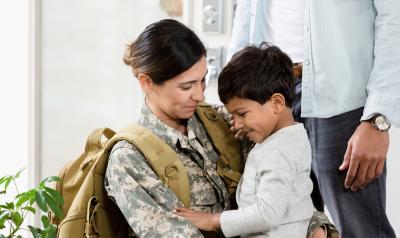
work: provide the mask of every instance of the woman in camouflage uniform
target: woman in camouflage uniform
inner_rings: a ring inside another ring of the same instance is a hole
[[[182,24],[174,20],[162,20],[148,26],[127,49],[123,61],[132,68],[134,74],[138,79],[145,96],[138,124],[150,130],[176,151],[187,172],[190,184],[190,208],[197,211],[218,212],[230,209],[229,195],[222,179],[217,175],[216,166],[218,155],[203,125],[194,113],[198,103],[204,100],[205,78],[207,73],[206,50],[199,38],[192,31]],[[105,178],[105,186],[108,194],[121,210],[132,229],[131,236],[146,237],[214,237],[223,236],[220,232],[209,234],[203,233],[187,220],[174,214],[172,210],[184,205],[171,190],[166,187],[151,168],[142,154],[135,146],[125,141],[121,141],[114,146],[111,152]]]

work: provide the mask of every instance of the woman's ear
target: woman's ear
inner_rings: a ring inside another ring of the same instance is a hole
[[[271,97],[270,101],[271,101],[274,113],[278,114],[282,112],[285,108],[286,107],[285,102],[285,97],[280,93],[274,93]]]
[[[146,74],[141,74],[143,73],[139,74],[137,78],[138,78],[140,84],[142,89],[144,92],[148,92],[153,86],[153,82],[151,78],[151,77]]]

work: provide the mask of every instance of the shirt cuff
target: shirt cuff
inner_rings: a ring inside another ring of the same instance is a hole
[[[368,95],[361,120],[367,120],[371,118],[376,114],[381,114],[385,116],[390,124],[394,125],[399,128],[400,124],[400,104],[397,97],[392,97],[380,94],[373,94]]]

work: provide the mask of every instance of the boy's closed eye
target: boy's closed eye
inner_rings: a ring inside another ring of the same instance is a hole
[[[236,113],[238,117],[243,117],[248,113],[246,112],[238,112]]]

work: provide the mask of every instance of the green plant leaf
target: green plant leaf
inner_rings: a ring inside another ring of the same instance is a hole
[[[36,194],[37,190],[36,189],[33,189],[29,190],[26,192],[25,193],[29,194],[30,199],[29,200],[29,204],[32,205],[33,205],[34,201],[35,203],[36,198]]]
[[[9,210],[13,210],[15,206],[14,207],[14,203],[10,202],[6,202],[4,209],[5,208]],[[2,208],[4,207],[2,206],[1,206]]]
[[[46,214],[40,217],[44,228],[29,225],[24,227],[23,228],[25,214],[30,213],[35,214],[37,210],[32,206],[36,203],[40,210],[46,213],[51,210],[57,218],[61,217],[62,211],[61,207],[64,202],[64,200],[59,192],[45,185],[48,183],[61,180],[56,176],[50,176],[41,181],[37,187],[24,192],[24,191],[15,196],[15,200],[12,202],[0,202],[0,232],[6,227],[6,222],[9,223],[12,228],[9,234],[4,235],[0,234],[0,238],[18,238],[23,236],[17,234],[19,231],[28,228],[34,238],[56,238],[57,230],[57,226],[50,223],[49,219]],[[20,169],[15,175],[0,177],[0,195],[6,193],[11,184],[15,184],[17,191],[19,190],[15,180],[19,178],[25,169]]]
[[[9,177],[11,176],[4,176],[0,178],[0,184],[3,184],[8,178]]]
[[[11,176],[6,176],[4,180],[4,190],[6,191],[9,185],[13,179],[13,177]]]
[[[64,200],[60,193],[57,191],[51,188],[47,187],[45,187],[44,190],[52,196],[56,201],[58,203],[62,206],[64,205]]]
[[[59,202],[58,204],[55,199],[51,196],[50,195],[49,193],[43,192],[43,194],[45,198],[47,204],[54,213],[57,218],[61,218],[62,214],[62,212],[59,206]]]
[[[23,221],[23,219],[20,213],[18,212],[14,212],[12,215],[12,220],[13,222],[17,227],[21,225]]]
[[[28,193],[21,193],[23,194],[19,194],[17,197],[17,201],[15,205],[17,208],[21,207],[24,203],[31,199],[31,195]]]
[[[19,178],[20,174],[26,169],[24,168],[20,169],[13,177],[14,179]]]
[[[35,200],[38,206],[42,211],[47,212],[48,210],[48,208],[46,204],[45,198],[42,191],[41,190],[37,190],[35,194]]]
[[[0,214],[0,229],[3,229],[5,226],[4,225],[6,221],[10,219],[10,212],[8,211],[2,211]]]
[[[55,182],[60,181],[60,178],[57,176],[50,176],[46,178],[47,180],[47,182]]]
[[[57,232],[52,230],[50,231],[49,231],[48,235],[47,233],[47,238],[57,238]]]
[[[2,211],[0,213],[0,220],[11,212],[8,211],[6,210]]]
[[[25,206],[27,207],[22,207],[21,209],[29,211],[34,214],[36,213],[36,209],[34,207],[30,206]]]
[[[39,184],[39,188],[44,188],[46,183],[54,182],[56,181],[60,181],[60,178],[57,176],[51,176],[47,177],[40,182]]]
[[[14,197],[18,198],[22,196],[29,196],[33,198],[34,198],[35,194],[35,193],[37,189],[30,189],[30,190],[23,192],[22,192]]]
[[[48,217],[46,215],[42,215],[41,218],[42,223],[45,230],[46,230],[46,229],[50,224]]]
[[[5,205],[0,205],[0,208],[2,208],[6,210],[13,210],[9,208],[10,207]]]
[[[34,238],[41,238],[40,235],[40,230],[38,228],[28,225],[28,227],[32,234]]]
[[[52,233],[56,234],[57,230],[57,225],[51,223],[50,225],[49,223],[49,227],[47,228],[49,228],[49,232]]]

